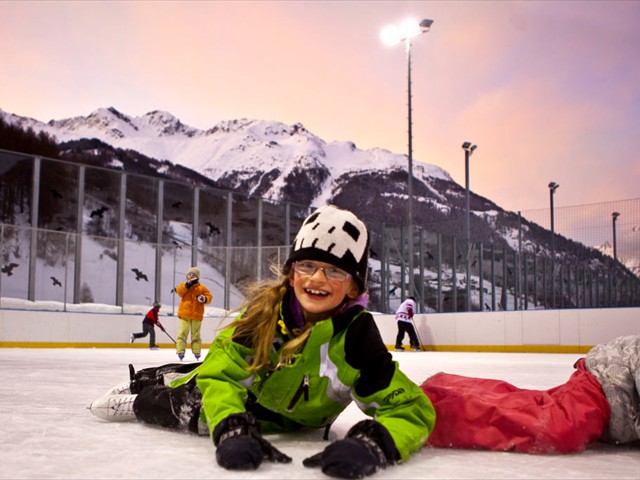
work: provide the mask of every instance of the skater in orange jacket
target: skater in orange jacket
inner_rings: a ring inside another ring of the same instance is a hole
[[[199,283],[200,277],[200,273],[199,269],[195,267],[190,267],[186,274],[186,281],[175,287],[175,291],[181,298],[178,310],[178,316],[180,320],[176,344],[176,352],[180,360],[184,358],[189,332],[191,335],[191,349],[197,361],[201,354],[201,326],[204,314],[204,306],[212,302],[212,296],[207,287]]]

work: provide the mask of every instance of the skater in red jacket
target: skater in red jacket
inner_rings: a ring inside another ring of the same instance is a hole
[[[154,350],[160,349],[156,344],[155,324],[156,325],[163,330],[163,327],[159,320],[158,314],[161,306],[160,302],[154,302],[153,306],[146,315],[142,322],[142,332],[136,333],[132,333],[130,336],[130,343],[134,343],[135,340],[139,338],[143,338],[149,335],[149,349]]]

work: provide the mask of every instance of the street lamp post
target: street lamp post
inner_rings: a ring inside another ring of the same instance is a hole
[[[461,145],[465,152],[465,180],[466,198],[465,202],[466,214],[466,237],[467,242],[470,242],[470,207],[469,172],[469,159],[471,155],[477,147],[477,145],[473,145],[469,142],[465,142]]]
[[[405,21],[399,25],[392,25],[385,27],[381,33],[381,38],[383,42],[389,45],[395,45],[401,42],[405,42],[407,58],[408,102],[408,176],[407,182],[408,200],[407,218],[408,224],[408,260],[409,282],[408,286],[409,296],[415,296],[414,288],[413,247],[413,180],[412,125],[412,102],[411,79],[411,39],[429,31],[434,20],[424,19],[419,23],[411,19]]]
[[[555,308],[555,244],[554,221],[554,193],[560,185],[554,182],[550,182],[548,185],[550,192],[550,212],[551,234],[551,302],[551,306]]]
[[[617,219],[620,215],[620,213],[618,212],[613,212],[612,215],[613,238],[613,250],[614,260],[618,261],[617,260],[617,251],[616,232],[616,223]]]
[[[470,269],[471,241],[470,232],[470,212],[469,167],[469,159],[471,155],[477,147],[477,145],[473,145],[469,142],[465,142],[461,145],[465,152],[465,187],[466,193],[465,200],[466,218],[465,225],[466,229],[465,233],[465,237],[467,245],[466,266],[466,311],[470,311],[471,307],[470,296],[470,281],[469,283]]]

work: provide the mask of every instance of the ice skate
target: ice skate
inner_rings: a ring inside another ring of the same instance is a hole
[[[128,380],[116,385],[106,392],[103,397],[114,395],[127,395],[131,393],[130,386],[130,380]]]
[[[89,408],[92,414],[107,421],[121,422],[126,421],[133,421],[137,419],[133,410],[133,404],[137,395],[125,394],[115,395],[106,395],[92,402]]]
[[[135,337],[133,333],[131,334],[130,335],[130,343],[134,343],[135,339]]]
[[[406,351],[405,350],[403,346],[396,346],[395,349],[395,351],[402,352]]]
[[[153,346],[152,347],[151,345],[150,350],[159,350],[159,346],[155,345]]]
[[[196,361],[199,361],[201,355],[199,354],[194,354]]]
[[[184,353],[178,353],[178,355],[177,353],[178,357],[180,360],[181,362],[184,358]]]

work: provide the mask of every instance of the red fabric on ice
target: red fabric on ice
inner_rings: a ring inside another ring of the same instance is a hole
[[[426,445],[447,448],[468,448],[527,453],[569,453],[581,451],[601,436],[610,419],[610,408],[602,389],[595,377],[585,369],[583,358],[576,365],[577,369],[566,383],[547,390],[533,390],[521,389],[504,381],[469,377],[443,373],[439,373],[429,378],[420,386],[431,400],[436,410],[436,425]]]

